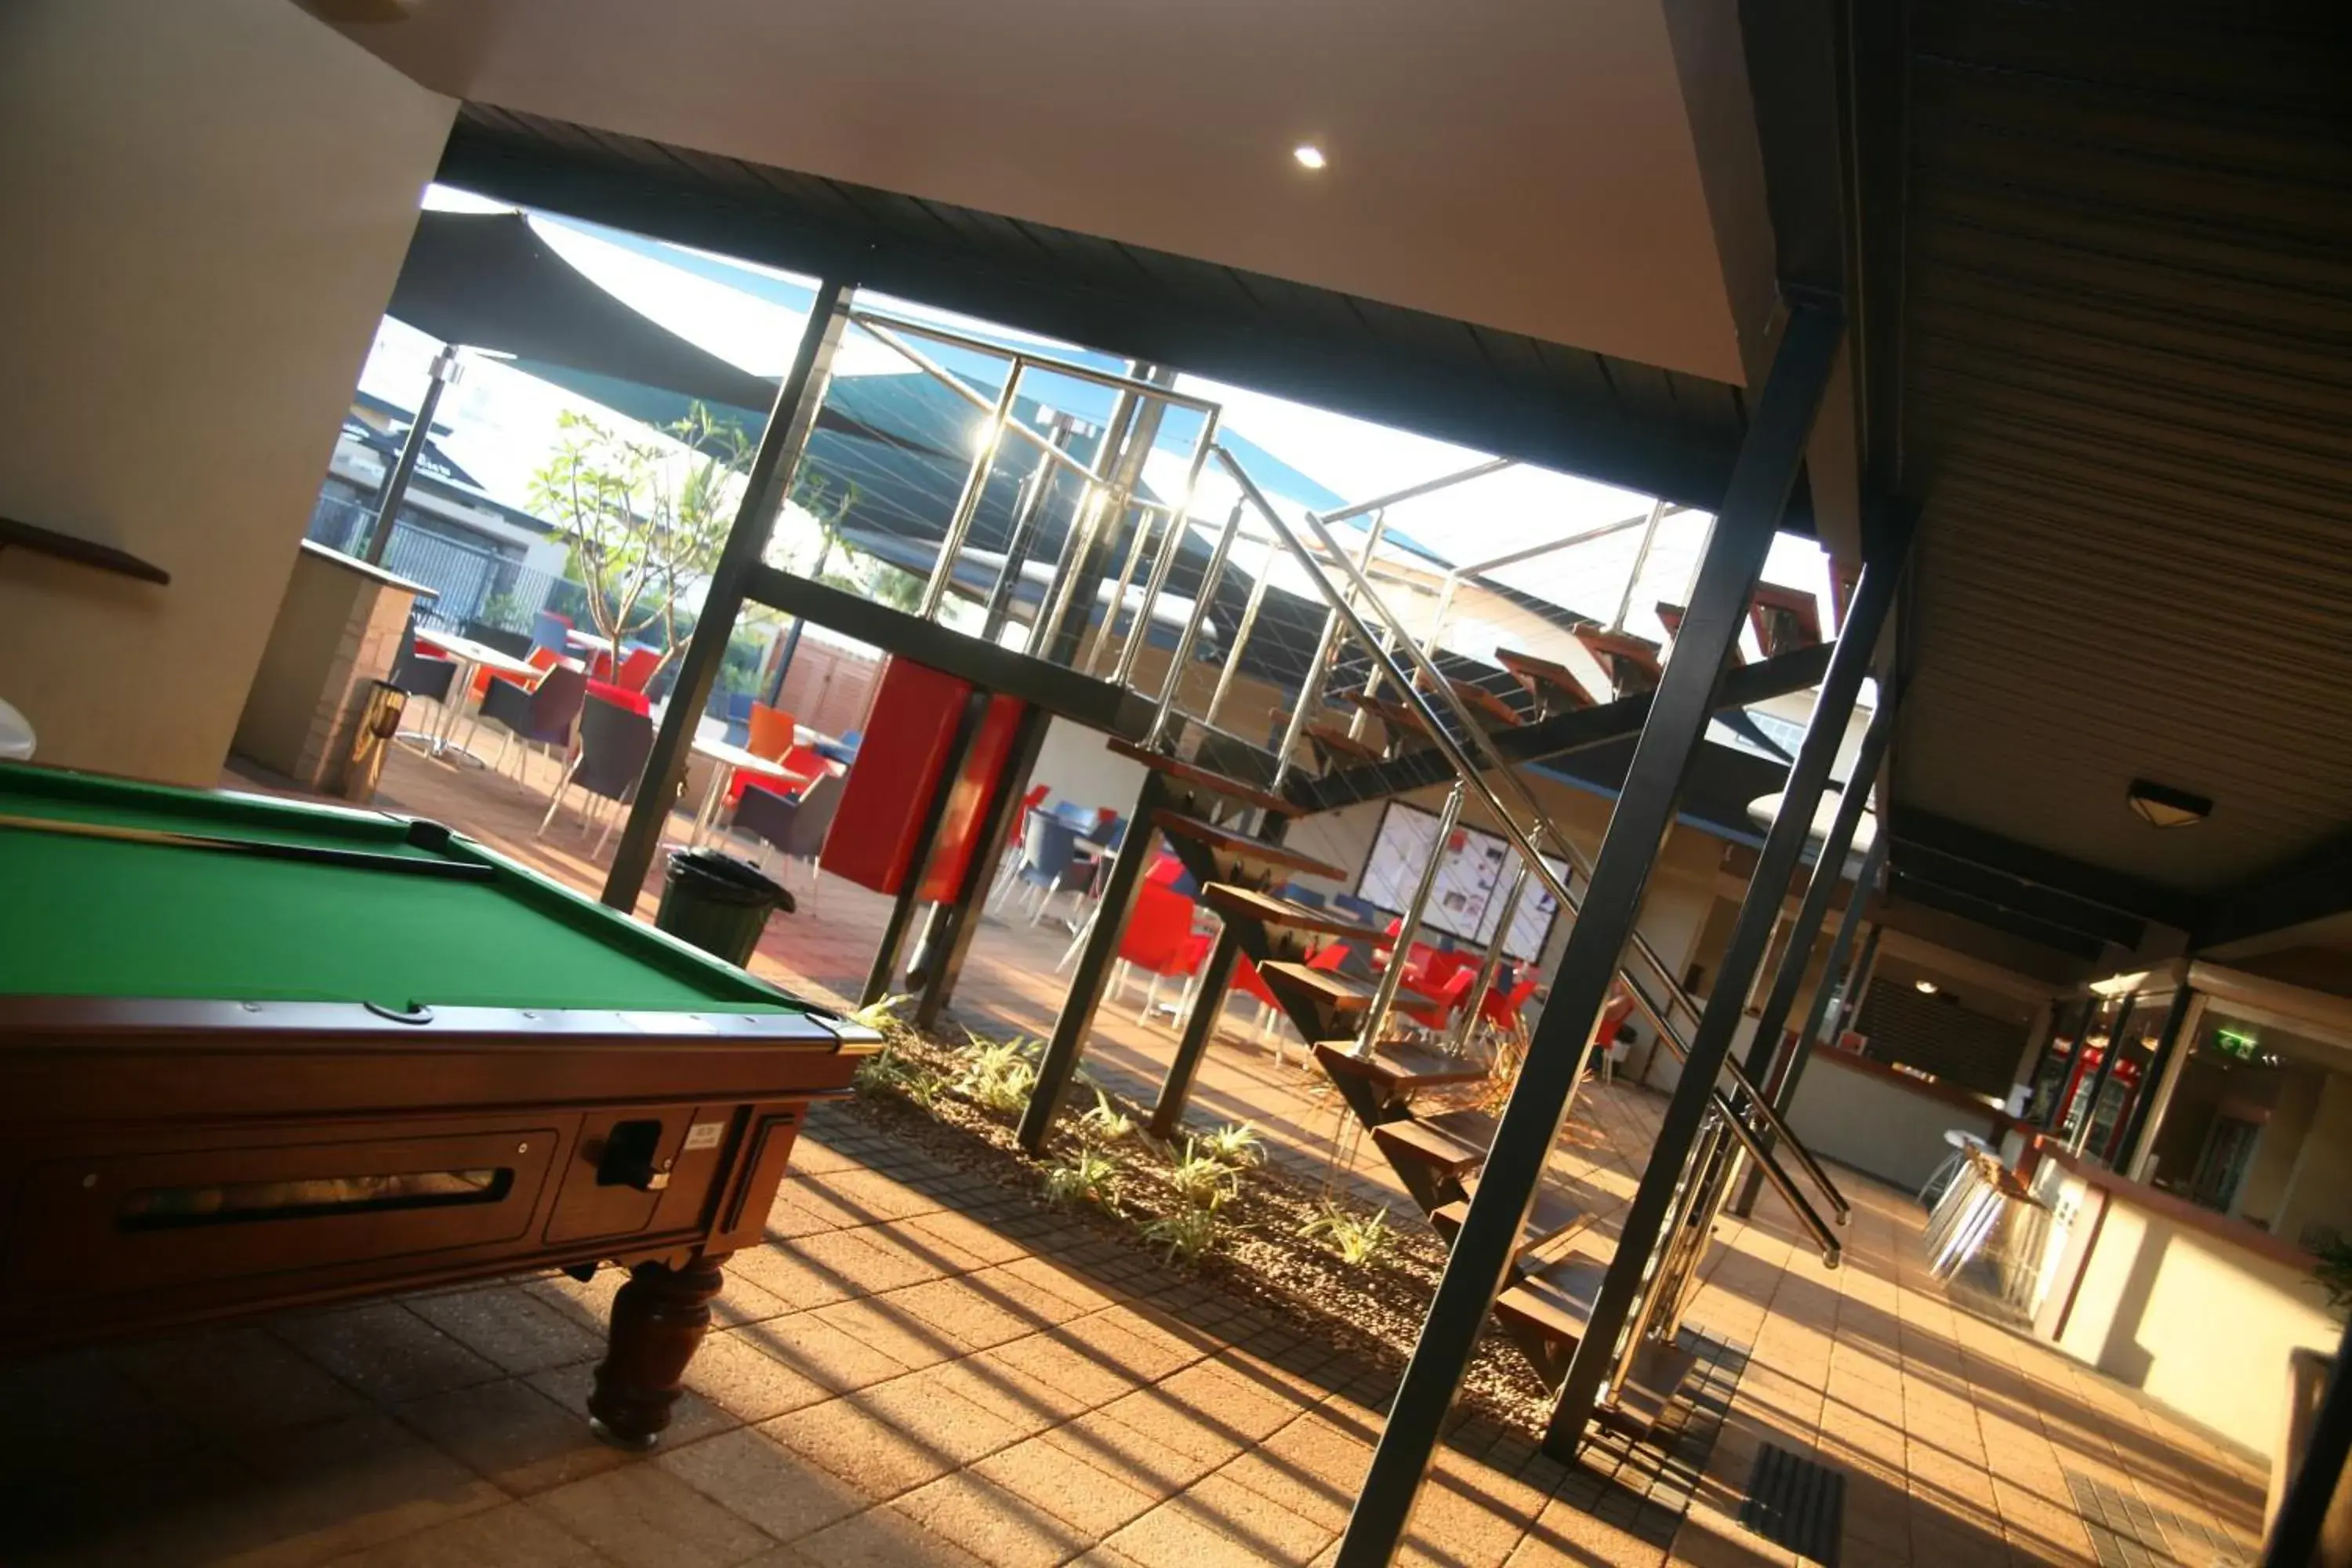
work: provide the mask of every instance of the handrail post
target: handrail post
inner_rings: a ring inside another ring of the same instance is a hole
[[[934,619],[951,583],[955,565],[980,505],[1015,402],[1021,377],[1029,362],[1017,356],[1011,363],[1004,384],[993,405],[971,466],[943,533],[940,555],[915,613],[926,621]]]
[[[1459,822],[1465,787],[1458,782],[1449,793],[1437,820],[1434,837],[1407,908],[1402,911],[1389,960],[1380,975],[1353,1054],[1360,1059],[1372,1056],[1401,984],[1410,950],[1431,897],[1447,843]]]
[[[1461,1018],[1455,1024],[1449,1044],[1449,1054],[1459,1056],[1465,1050],[1483,1005],[1493,988],[1500,966],[1508,935],[1529,878],[1527,861],[1515,854],[1517,863],[1494,932],[1480,965],[1477,980],[1466,1000]]]
[[[1208,618],[1213,595],[1221,581],[1245,506],[1237,500],[1228,516],[1204,571],[1192,609],[1177,643],[1164,679],[1154,720],[1144,743],[1156,749],[1165,738],[1184,672],[1192,656],[1201,631]]]
[[[1255,575],[1241,617],[1228,648],[1214,689],[1201,721],[1212,729],[1239,672],[1242,652],[1253,633],[1267,591],[1269,573],[1262,568]],[[1266,566],[1273,563],[1270,552]]]
[[[1385,1568],[1395,1553],[1475,1345],[1515,1255],[1541,1177],[1585,1067],[1589,1043],[1678,802],[1684,777],[1711,717],[1712,699],[1798,473],[1843,330],[1836,311],[1804,300],[1793,304],[1737,459],[1684,625],[1650,709],[1535,1039],[1501,1119],[1480,1183],[1456,1238],[1338,1550],[1337,1568]],[[1685,1074],[1664,1120],[1654,1160],[1680,1164],[1694,1138],[1715,1077],[1715,1063],[1700,1060]],[[1600,1317],[1607,1289],[1570,1369],[1578,1439],[1627,1301],[1621,1287],[1611,1317]],[[1624,1234],[1654,1234],[1667,1192],[1646,1179]]]
[[[1144,586],[1142,597],[1111,679],[1114,685],[1126,685],[1131,679],[1134,668],[1149,640],[1150,617],[1189,533],[1191,507],[1218,428],[1217,415],[1206,414],[1189,465],[1187,479],[1172,506],[1167,535]]]

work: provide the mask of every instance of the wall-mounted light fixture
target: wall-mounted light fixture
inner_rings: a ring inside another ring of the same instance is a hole
[[[2127,801],[2133,811],[2150,825],[2162,830],[2189,826],[2207,818],[2214,805],[2210,798],[2145,779],[2134,779],[2127,789]]]

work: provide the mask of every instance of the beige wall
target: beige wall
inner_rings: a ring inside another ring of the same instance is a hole
[[[1854,1067],[1838,1052],[1818,1049],[1811,1057],[1787,1115],[1790,1126],[1811,1152],[1916,1192],[1955,1151],[1944,1134],[1957,1128],[1990,1138],[1996,1109],[1988,1103],[1974,1110],[1908,1088],[1868,1068]]]
[[[403,256],[455,110],[283,0],[18,0],[0,10],[0,208],[12,221],[0,258],[0,334],[10,369],[0,380],[0,513],[131,550],[173,573],[160,589],[17,551],[0,552],[0,691],[33,721],[43,761],[182,782],[212,783],[226,753],[362,361]]]
[[[2269,1456],[2277,1443],[2286,1402],[2288,1353],[2296,1347],[2333,1350],[2339,1330],[2324,1310],[2324,1295],[2300,1269],[2171,1222],[2117,1195],[2111,1196],[2058,1342],[2062,1349],[2249,1449]]]
[[[2321,1102],[2326,1074],[2324,1069],[2296,1066],[2287,1068],[2278,1101],[2260,1132],[2231,1205],[2230,1214],[2278,1233],[2275,1224],[2297,1166],[2298,1158]],[[2188,1155],[2193,1165],[2195,1152]]]
[[[2352,1234],[2352,1077],[2326,1071],[2309,1129],[2303,1140],[2272,1232],[2298,1246],[2315,1247],[2332,1231],[2338,1239]]]

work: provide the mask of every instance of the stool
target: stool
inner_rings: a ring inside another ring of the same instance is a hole
[[[1991,1155],[1994,1150],[1982,1136],[1965,1130],[1952,1129],[1944,1133],[1944,1140],[1955,1152],[1937,1167],[1917,1194],[1922,1206],[1932,1211],[1949,1184],[1968,1163],[1971,1152]]]

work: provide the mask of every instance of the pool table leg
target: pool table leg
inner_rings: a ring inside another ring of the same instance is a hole
[[[635,1450],[651,1448],[669,1422],[684,1370],[706,1333],[710,1321],[709,1303],[723,1285],[722,1257],[698,1256],[679,1269],[651,1262],[636,1266],[616,1295],[611,1312],[606,1357],[596,1370],[588,1405],[595,1435],[615,1447]]]

